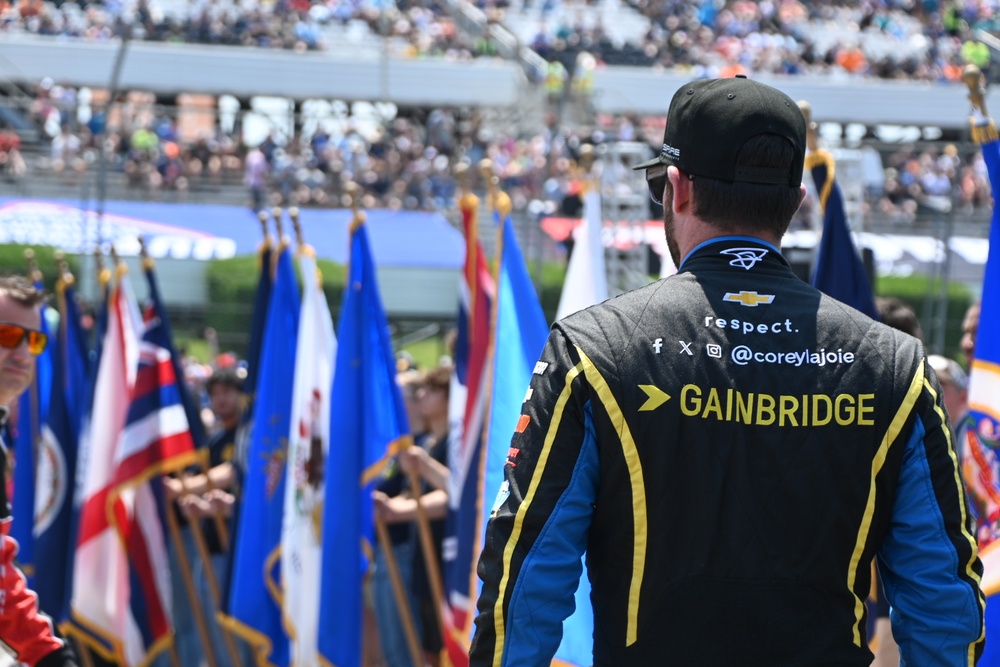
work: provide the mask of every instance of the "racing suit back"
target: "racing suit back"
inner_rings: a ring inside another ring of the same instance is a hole
[[[875,322],[796,279],[777,249],[752,238],[728,237],[695,248],[676,275],[568,317],[554,326],[535,375],[508,457],[505,486],[495,505],[479,567],[484,583],[471,655],[475,665],[545,664],[558,644],[561,620],[570,613],[580,553],[585,553],[592,590],[595,665],[866,665],[871,662],[864,629],[871,562],[877,555],[885,565],[886,594],[901,614],[897,640],[914,665],[970,665],[981,648],[983,602],[978,588],[981,570],[936,379],[928,373],[919,341]]]

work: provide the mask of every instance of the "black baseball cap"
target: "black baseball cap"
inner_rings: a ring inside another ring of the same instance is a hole
[[[674,95],[670,104],[661,152],[656,158],[635,166],[635,170],[674,165],[687,174],[729,182],[743,182],[797,186],[801,185],[806,143],[806,122],[797,104],[779,90],[741,75],[734,78],[696,80],[681,87]],[[790,168],[736,167],[736,155],[748,140],[760,134],[773,134],[789,139],[796,153]]]

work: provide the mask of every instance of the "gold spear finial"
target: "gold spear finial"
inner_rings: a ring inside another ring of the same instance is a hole
[[[300,211],[297,206],[293,206],[288,209],[288,214],[292,224],[296,239],[297,245],[301,248],[305,247],[305,243],[300,222]]]
[[[268,216],[267,212],[263,209],[258,211],[257,216],[260,223],[263,237],[265,242],[269,242],[270,238],[269,230],[268,225]]]
[[[284,239],[283,225],[281,220],[283,211],[280,207],[273,207],[271,213],[275,224],[279,243]]]
[[[32,248],[25,249],[23,254],[27,264],[30,279],[34,282],[41,282],[43,279],[42,273],[39,269],[35,253]]]
[[[978,109],[983,116],[988,116],[985,103],[985,89],[983,85],[983,76],[981,71],[975,64],[968,64],[963,68],[962,75],[962,79],[969,89],[968,99],[974,108]]]
[[[143,235],[139,235],[138,240],[140,248],[140,254],[142,265],[144,270],[151,270],[154,266],[154,260],[149,256],[145,238]]]
[[[807,143],[807,147],[809,151],[816,151],[818,148],[817,129],[817,125],[812,119],[812,113],[811,104],[805,100],[801,100],[797,103],[805,119],[807,131],[806,139]]]
[[[511,204],[509,196],[500,190],[499,185],[500,178],[494,172],[494,166],[492,160],[487,158],[480,161],[480,171],[487,185],[488,201],[489,207],[503,216],[509,215],[511,208]]]
[[[362,189],[356,182],[349,182],[345,189],[350,201],[350,206],[353,216],[351,226],[352,231],[359,225],[364,223],[366,218],[364,211],[361,210],[361,197]]]
[[[453,173],[460,192],[463,196],[469,193],[472,184],[470,184],[472,173],[470,166],[467,162],[462,161],[457,163],[453,169]]]

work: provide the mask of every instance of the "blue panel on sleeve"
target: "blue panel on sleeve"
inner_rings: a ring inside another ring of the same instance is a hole
[[[563,620],[569,618],[576,606],[575,595],[583,569],[582,557],[586,549],[599,477],[599,460],[592,411],[589,402],[585,408],[585,429],[584,440],[570,481],[523,563],[511,596],[506,625],[507,629],[503,665],[547,665],[559,647],[563,634]],[[592,657],[592,616],[588,649]],[[575,623],[574,632],[580,635],[579,628]]]

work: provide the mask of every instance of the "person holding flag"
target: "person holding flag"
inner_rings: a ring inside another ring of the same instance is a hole
[[[918,340],[879,323],[798,279],[777,247],[804,196],[805,118],[793,100],[770,86],[740,77],[693,81],[680,87],[671,100],[661,153],[641,165],[653,199],[663,202],[666,241],[679,273],[555,322],[531,377],[492,511],[478,571],[483,582],[470,665],[548,664],[556,652],[586,555],[594,608],[593,663],[601,665],[732,664],[869,666],[873,658],[865,637],[865,604],[871,584],[871,559],[879,558],[903,663],[926,666],[974,665],[983,649],[982,569],[938,383]]]
[[[70,646],[58,635],[51,619],[38,610],[36,594],[28,588],[23,574],[15,564],[18,543],[9,536],[12,522],[5,484],[0,486],[0,640],[13,651],[17,660],[32,667],[75,667],[77,663]],[[0,277],[0,426],[7,420],[9,406],[31,385],[35,371],[35,359],[46,349],[47,337],[40,330],[40,307],[45,295],[20,275]],[[6,444],[0,438],[0,479],[5,479],[7,462]]]

